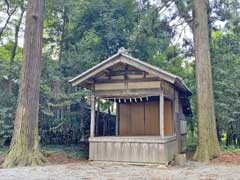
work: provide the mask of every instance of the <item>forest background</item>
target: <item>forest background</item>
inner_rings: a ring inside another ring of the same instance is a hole
[[[86,91],[72,87],[66,81],[104,60],[116,52],[121,47],[127,48],[132,55],[160,68],[181,76],[193,92],[191,100],[193,113],[191,118],[188,122],[188,143],[189,147],[196,145],[197,129],[195,106],[195,73],[194,49],[192,35],[192,0],[186,0],[181,1],[175,0],[150,1],[146,0],[137,1],[131,0],[93,0],[87,1],[77,0],[49,0],[45,2],[43,59],[40,94],[39,131],[41,144],[45,145],[54,144],[78,144],[86,141],[89,135],[89,105]],[[240,27],[240,19],[239,15],[240,5],[239,0],[211,0],[209,11],[209,22],[211,54],[214,88],[215,107],[219,140],[225,144],[226,136],[230,132],[229,124],[240,120],[240,81]],[[17,102],[20,69],[22,61],[22,43],[25,18],[26,4],[25,0],[2,0],[0,4],[0,135],[0,146],[10,145]],[[99,101],[97,107],[102,112],[99,116],[108,116],[111,112],[111,104]],[[102,132],[104,134],[111,118],[104,118]]]

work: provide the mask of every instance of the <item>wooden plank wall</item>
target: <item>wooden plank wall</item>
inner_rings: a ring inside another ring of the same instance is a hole
[[[130,107],[131,107],[129,103],[125,103],[127,104],[119,104],[119,135],[131,135],[129,134],[131,127],[131,123],[129,122],[130,112],[131,111]]]
[[[111,79],[108,83],[96,83],[95,85],[95,89],[96,91],[101,90],[111,90],[128,89],[147,89],[156,88],[160,88],[160,81],[156,81],[142,82],[125,82],[111,83]]]
[[[151,101],[149,102],[127,103],[120,103],[119,106],[119,135],[122,136],[127,136],[148,135],[159,135],[160,133],[159,110],[159,102],[157,101]],[[173,116],[172,101],[168,100],[165,100],[164,109],[164,120],[165,128],[164,126],[165,136],[169,136],[173,134]]]
[[[172,101],[168,100],[165,100],[164,105],[164,134],[165,136],[169,136],[173,134],[173,105]]]
[[[178,151],[177,144],[175,139],[164,142],[159,142],[157,139],[155,142],[153,138],[151,142],[147,142],[147,141],[143,139],[142,142],[137,141],[136,143],[134,139],[133,140],[129,142],[130,141],[125,141],[123,140],[122,142],[111,139],[111,141],[97,141],[91,140],[90,143],[90,147],[89,158],[90,160],[105,161],[128,162],[152,163],[165,163],[173,159],[174,153],[175,155]],[[128,138],[131,139],[131,137]]]
[[[136,79],[136,81],[134,80],[131,81],[129,80],[114,82],[114,80],[110,80],[104,83],[96,83],[94,89],[94,93],[96,96],[104,98],[109,97],[119,97],[123,96],[124,97],[145,96],[151,96],[160,95],[160,88],[162,88],[164,92],[164,97],[168,98],[169,99],[174,100],[174,87],[170,84],[166,82],[162,81],[153,81],[146,79],[142,82]]]
[[[131,127],[130,134],[133,135],[144,135],[145,123],[145,114],[144,109],[145,104],[144,102],[140,102],[138,103],[130,103],[131,105],[131,110],[129,120],[130,118]]]
[[[145,106],[145,134],[150,135],[158,135],[160,134],[160,130],[159,111],[159,102],[157,101],[151,101],[153,102],[148,102]]]

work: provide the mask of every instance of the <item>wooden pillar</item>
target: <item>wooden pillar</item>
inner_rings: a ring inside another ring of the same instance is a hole
[[[95,103],[96,99],[94,95],[91,95],[91,115],[90,130],[90,137],[94,137],[95,125]]]
[[[115,131],[115,135],[118,136],[119,134],[118,135],[119,131],[119,105],[116,101],[116,120]]]
[[[178,131],[177,122],[177,114],[175,114],[179,112],[179,106],[178,97],[178,93],[175,89],[174,91],[174,95],[173,106],[173,113],[174,127],[174,135],[176,135]]]
[[[99,124],[100,110],[100,104],[97,100],[96,98],[96,106],[97,110],[96,108],[95,122],[95,135],[98,136],[99,134]]]
[[[159,115],[160,119],[160,137],[163,138],[164,138],[164,92],[162,89],[160,93],[159,107],[160,109],[159,108],[160,117]]]
[[[175,123],[176,135],[177,141],[178,151],[179,153],[182,152],[182,145],[181,141],[182,142],[181,138],[180,125],[180,120],[178,119],[178,115],[176,114],[179,114],[179,95],[177,91],[175,91],[175,98],[174,96],[175,102]]]

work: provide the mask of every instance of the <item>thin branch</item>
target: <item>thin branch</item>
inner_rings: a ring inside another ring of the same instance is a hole
[[[185,30],[185,29],[188,25],[187,23],[182,29],[176,41],[175,40],[176,44],[180,39],[182,35]]]
[[[8,16],[6,21],[4,25],[0,30],[0,40],[2,36],[2,35],[8,24],[12,16],[15,12],[17,10],[17,6],[15,7],[14,8],[11,12],[10,9],[10,5],[8,1],[9,0],[5,0],[5,2],[7,6],[7,14]]]
[[[56,126],[49,129],[49,131],[51,131],[55,130],[59,128],[66,123],[65,122],[64,120],[63,122],[62,122]]]

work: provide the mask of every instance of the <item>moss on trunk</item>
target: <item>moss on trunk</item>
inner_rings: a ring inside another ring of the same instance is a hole
[[[3,164],[3,167],[25,166],[34,166],[41,165],[46,162],[47,162],[47,160],[43,155],[40,150],[40,149],[37,144],[31,149],[28,148],[28,145],[26,141],[26,139],[23,134],[22,136],[18,137],[16,141],[11,144],[9,151],[7,155]]]

